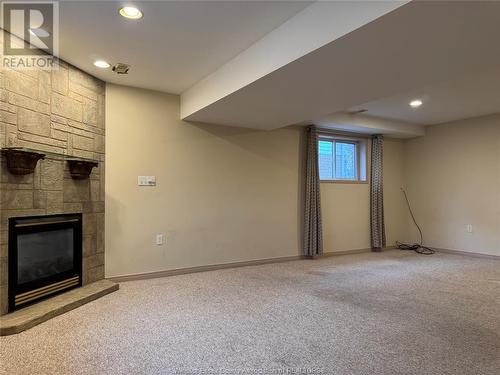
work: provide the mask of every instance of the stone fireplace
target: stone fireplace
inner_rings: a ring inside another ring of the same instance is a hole
[[[80,283],[84,285],[104,278],[104,203],[105,133],[104,112],[105,86],[103,82],[61,61],[55,71],[0,69],[0,148],[11,147],[22,147],[46,153],[45,159],[38,161],[32,174],[16,175],[8,170],[5,155],[0,156],[0,316],[9,312],[9,220],[37,216],[71,214],[81,214],[82,224],[81,241],[82,251]],[[98,162],[88,178],[78,179],[72,177],[69,168],[69,157],[94,159]]]

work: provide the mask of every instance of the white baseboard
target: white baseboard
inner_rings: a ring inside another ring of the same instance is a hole
[[[107,279],[116,282],[121,282],[164,277],[217,270],[224,269],[260,265],[292,261],[306,259],[310,259],[309,257],[299,255],[292,256],[254,260],[228,263],[216,264],[185,268],[166,270],[161,271],[126,275],[108,277]],[[447,253],[465,256],[491,259],[496,260],[500,260],[500,256],[447,249],[436,249],[437,252]],[[319,258],[366,253],[371,252],[371,249],[368,248],[364,249],[358,249],[342,251],[326,252]],[[383,249],[386,250],[391,250],[396,247],[390,246]]]
[[[284,262],[306,259],[310,259],[309,257],[299,255],[295,256],[292,256],[273,258],[236,262],[200,266],[167,270],[152,272],[107,277],[106,279],[116,282],[121,282],[164,277],[217,270],[242,267]],[[357,249],[352,250],[333,252],[327,252],[318,258],[335,256],[355,254],[370,252],[372,249]],[[391,249],[394,247],[389,247],[385,249]]]
[[[224,269],[259,265],[284,262],[305,259],[303,256],[289,256],[287,257],[283,257],[263,259],[246,261],[226,263],[207,265],[192,267],[167,270],[152,272],[108,277],[107,279],[116,282],[122,282],[135,280],[139,280],[163,277],[179,275],[202,272]]]
[[[372,252],[372,248],[366,248],[362,249],[357,249],[340,251],[326,252],[323,255],[323,257],[339,256],[344,255],[348,255],[364,253]],[[390,250],[394,249],[394,246],[390,246],[383,248],[383,251]]]
[[[437,252],[447,253],[451,254],[467,256],[471,257],[487,259],[500,260],[500,256],[490,254],[478,253],[471,252],[467,251],[455,250],[450,249],[434,248]]]

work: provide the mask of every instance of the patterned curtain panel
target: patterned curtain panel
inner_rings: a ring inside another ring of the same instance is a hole
[[[318,136],[316,128],[312,126],[307,129],[306,167],[305,190],[304,234],[304,255],[314,257],[323,254],[322,227],[320,197],[320,187],[318,157]]]
[[[386,245],[385,225],[384,220],[383,187],[383,137],[380,135],[375,135],[372,139],[371,159],[370,200],[371,224],[371,246],[373,251],[381,251]]]

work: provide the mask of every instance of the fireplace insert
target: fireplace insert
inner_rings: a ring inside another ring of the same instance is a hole
[[[82,285],[82,214],[62,214],[56,215],[9,218],[9,256],[8,260],[9,270],[9,311],[13,311],[19,308],[56,294]]]

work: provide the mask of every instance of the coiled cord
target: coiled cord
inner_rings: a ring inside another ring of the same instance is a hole
[[[422,231],[415,218],[410,205],[407,195],[406,191],[401,187],[403,193],[410,213],[412,219],[419,232],[420,236],[420,242],[413,244],[408,244],[396,241],[396,247],[401,250],[411,250],[423,255],[431,255],[435,253],[435,250],[429,247],[423,246],[423,236]]]

